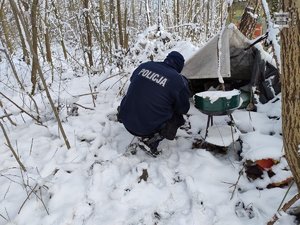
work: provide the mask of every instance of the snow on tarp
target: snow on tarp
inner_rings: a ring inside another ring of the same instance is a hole
[[[257,160],[270,158],[275,160],[279,160],[283,155],[282,148],[283,150],[283,144],[282,139],[279,138],[274,136],[266,135],[262,134],[258,132],[253,132],[241,136],[241,138],[243,142],[243,151],[240,155],[246,160],[250,160],[255,161]]]
[[[235,89],[236,90],[228,91],[206,91],[197,93],[196,95],[203,98],[208,98],[210,101],[212,103],[218,100],[218,99],[223,97],[227,99],[231,99],[232,97],[240,94],[240,91]]]

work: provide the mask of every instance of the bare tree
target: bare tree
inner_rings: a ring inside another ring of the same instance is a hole
[[[18,9],[16,4],[13,4],[13,1],[9,1],[13,14],[15,20],[14,21],[16,24],[19,36],[21,43],[21,45],[23,53],[23,60],[28,64],[30,63],[29,54],[29,50],[27,48],[23,32],[22,31],[21,25],[20,23],[20,19],[18,15]]]
[[[1,23],[3,33],[8,50],[10,54],[12,54],[14,50],[13,49],[13,45],[11,41],[11,32],[9,30],[9,26],[6,15],[5,4],[4,6],[5,1],[3,1],[0,6],[0,25]]]
[[[122,49],[124,46],[124,42],[123,27],[122,17],[121,8],[121,4],[120,0],[117,0],[117,16],[118,26],[119,42]]]
[[[32,1],[31,12],[31,17],[32,35],[31,34],[32,41],[33,53],[32,60],[32,64],[31,77],[32,87],[31,94],[34,95],[37,82],[37,73],[38,55],[38,38],[37,19],[37,14],[38,4],[38,0],[34,0]],[[28,40],[26,41],[30,42],[30,40]]]
[[[48,20],[49,14],[48,0],[45,0],[45,7],[44,12],[45,10],[44,17],[44,21],[45,29],[44,34],[46,50],[46,58],[48,63],[52,64],[52,58],[51,47],[51,43],[49,29],[49,24]]]
[[[85,22],[86,32],[86,38],[87,46],[86,51],[88,56],[89,66],[91,67],[93,66],[93,62],[92,45],[92,35],[90,22],[89,17],[89,0],[83,0],[83,2],[84,14],[83,12]]]

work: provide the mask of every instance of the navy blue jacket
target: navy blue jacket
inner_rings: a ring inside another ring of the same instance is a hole
[[[187,79],[176,71],[173,67],[164,62],[154,62],[150,61],[142,64],[134,71],[130,79],[131,83],[125,96],[122,101],[120,106],[119,117],[121,121],[129,132],[139,136],[150,135],[158,131],[166,121],[170,120],[174,113],[179,114],[186,114],[190,108],[189,97],[190,93]]]

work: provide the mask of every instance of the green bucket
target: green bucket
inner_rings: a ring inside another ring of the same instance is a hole
[[[251,97],[251,93],[246,91],[241,90],[241,94],[240,95],[242,103],[240,105],[239,109],[245,109],[248,105],[250,103]]]
[[[224,115],[229,114],[234,110],[238,108],[240,104],[240,91],[236,90],[234,91],[210,91],[202,92],[195,94],[194,98],[195,106],[198,109],[202,112],[209,115]]]

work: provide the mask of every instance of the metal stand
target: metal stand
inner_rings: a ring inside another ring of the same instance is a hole
[[[207,124],[206,129],[206,131],[204,139],[205,141],[208,134],[208,130],[209,126],[212,126],[213,124],[213,116],[212,114],[208,114]],[[234,123],[234,120],[232,114],[230,113],[226,115],[228,115],[229,116],[231,124],[231,127]]]

